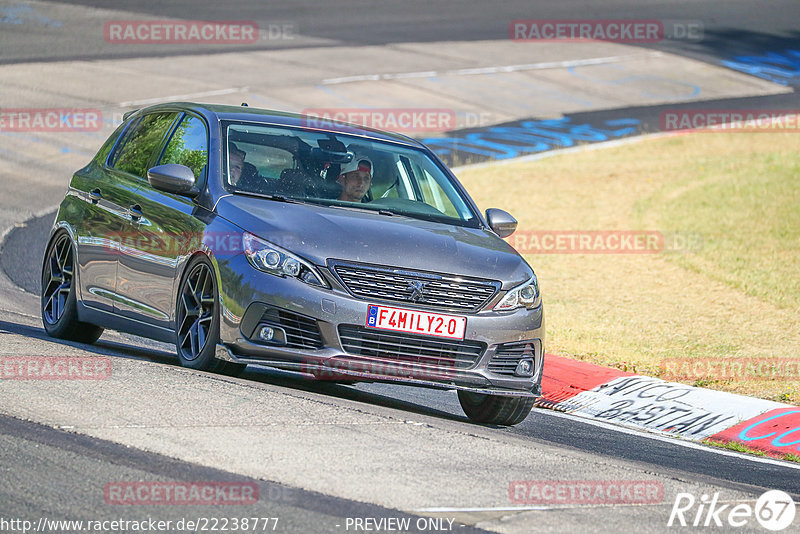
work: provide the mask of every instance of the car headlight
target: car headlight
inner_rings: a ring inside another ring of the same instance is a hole
[[[535,273],[530,280],[510,290],[500,302],[493,307],[494,311],[502,311],[511,310],[522,307],[530,309],[538,306],[541,301],[537,277]]]
[[[245,232],[243,236],[243,246],[246,257],[253,267],[264,272],[279,276],[288,276],[297,278],[309,284],[327,288],[328,285],[314,267],[309,263],[295,255],[267,241]]]

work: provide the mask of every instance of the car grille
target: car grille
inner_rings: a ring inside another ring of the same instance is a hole
[[[362,327],[347,325],[339,325],[339,334],[344,351],[352,355],[394,360],[399,362],[428,365],[451,369],[466,369],[475,365],[482,355],[486,347],[484,343],[473,341],[442,340],[411,334],[391,332],[381,332]]]
[[[514,375],[514,371],[522,358],[532,358],[535,356],[539,340],[529,340],[523,341],[498,345],[496,352],[487,367],[488,371],[498,374],[507,375]]]
[[[286,333],[287,338],[285,346],[292,348],[305,349],[318,349],[323,347],[322,337],[317,322],[312,318],[297,314],[289,311],[276,308],[269,308],[265,310],[259,323],[282,328]]]
[[[395,269],[375,266],[334,263],[334,270],[347,289],[356,297],[368,300],[378,300],[408,303],[428,307],[443,308],[465,312],[477,312],[493,297],[500,287],[500,283],[495,281],[458,277],[448,275]],[[423,284],[422,292],[415,295],[413,284]]]

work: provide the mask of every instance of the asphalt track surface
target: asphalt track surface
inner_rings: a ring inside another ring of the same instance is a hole
[[[199,20],[255,20],[262,29],[276,23],[292,23],[299,34],[345,45],[377,45],[394,43],[508,39],[510,21],[521,19],[645,19],[701,22],[704,30],[702,41],[667,40],[646,46],[706,59],[712,59],[780,50],[795,47],[800,36],[800,13],[795,0],[775,0],[765,3],[748,0],[672,0],[617,0],[601,2],[590,0],[470,2],[463,0],[410,0],[378,3],[365,0],[333,0],[322,2],[307,0],[288,2],[233,1],[223,3],[183,0],[164,2],[149,0],[133,4],[125,0],[62,2],[155,18],[162,17]],[[79,39],[61,40],[57,48],[37,43],[34,34],[4,44],[0,60],[7,62],[167,55],[176,48],[162,49],[152,46],[145,50],[98,49]],[[246,49],[304,46],[300,43],[268,41]],[[195,53],[213,53],[213,49],[204,49]]]
[[[61,521],[90,515],[100,520],[113,519],[140,521],[149,517],[157,517],[159,521],[198,520],[202,517],[215,517],[203,506],[144,506],[137,509],[122,507],[97,515],[104,506],[104,497],[96,491],[110,480],[120,480],[122,475],[130,480],[156,479],[160,482],[169,483],[201,480],[209,483],[256,485],[257,503],[238,506],[218,506],[217,512],[224,510],[224,517],[248,517],[271,518],[259,524],[273,526],[273,519],[277,518],[278,532],[316,532],[323,526],[328,530],[336,530],[337,525],[345,525],[346,517],[386,517],[407,518],[413,526],[420,517],[394,510],[288,487],[131,449],[121,445],[0,415],[0,464],[6,466],[0,491],[1,513],[18,517],[35,517]],[[466,533],[486,531],[469,526],[460,526],[456,531]]]
[[[464,9],[465,3],[451,0],[440,2],[418,1],[383,4],[376,10],[372,2],[343,1],[290,3],[230,2],[221,13],[217,4],[185,1],[173,2],[141,2],[132,7],[127,2],[73,2],[69,3],[128,12],[131,18],[166,17],[218,20],[256,20],[261,26],[277,21],[291,21],[303,35],[340,44],[370,45],[409,42],[506,39],[509,21],[516,19],[624,18],[702,20],[705,38],[700,42],[667,41],[649,46],[717,63],[733,56],[796,48],[800,43],[800,12],[795,1],[772,1],[768,10],[751,1],[717,1],[640,2],[626,1],[601,3],[585,1],[479,3]],[[4,479],[18,483],[0,489],[1,508],[22,515],[68,518],[92,508],[90,493],[102,482],[118,478],[123,471],[133,479],[156,475],[168,480],[249,480],[234,474],[7,417],[0,417],[0,465],[4,466]],[[782,489],[800,500],[800,469],[686,446],[671,440],[655,440],[645,435],[603,428],[543,410],[535,410],[528,419],[515,428],[498,430],[528,440],[531,446],[553,445],[610,459],[630,460],[645,473],[659,473],[681,480],[697,481],[735,489],[755,496],[768,489]],[[251,369],[242,377],[257,384],[270,384],[433,417],[447,423],[463,424],[466,420],[453,394],[372,383],[349,387],[298,380],[290,374]],[[263,513],[286,517],[288,532],[319,531],[321,525],[333,526],[338,518],[358,516],[404,516],[401,512],[255,480],[263,495],[281,496],[265,503]],[[31,293],[38,293],[38,267],[53,214],[46,214],[9,233],[0,252],[0,265],[14,282]],[[155,57],[188,52],[173,49],[91,50],[78,40],[33,45],[21,36],[2,45],[0,63],[139,56]],[[125,343],[99,342],[100,353],[155,362],[164,366],[178,365],[166,347],[128,336]],[[797,92],[765,99],[731,100],[731,107],[797,107]],[[43,340],[44,332],[7,318],[0,323],[1,330]],[[624,110],[647,121],[656,121],[658,107]],[[585,118],[591,120],[619,116],[619,110],[607,110]],[[186,514],[161,508],[158,515],[163,519]],[[264,48],[307,45],[284,43],[261,44]],[[81,484],[74,475],[77,469],[87,476]],[[213,48],[195,53],[216,53]]]

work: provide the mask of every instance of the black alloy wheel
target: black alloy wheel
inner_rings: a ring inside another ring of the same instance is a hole
[[[53,238],[46,252],[42,270],[41,301],[41,313],[43,325],[48,335],[58,338],[86,343],[94,343],[104,331],[101,327],[78,321],[76,289],[77,271],[72,241],[68,232],[62,231]]]
[[[212,265],[206,257],[198,256],[187,268],[187,274],[183,280],[178,294],[176,320],[176,338],[177,352],[181,363],[184,367],[221,373],[231,375],[238,375],[245,369],[245,365],[216,358],[216,350],[219,337],[219,313],[217,284]]]

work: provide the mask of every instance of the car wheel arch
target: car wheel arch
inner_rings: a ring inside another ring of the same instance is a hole
[[[188,269],[195,261],[198,257],[202,257],[208,261],[211,265],[214,276],[217,286],[217,294],[222,283],[218,261],[211,250],[205,248],[195,250],[186,255],[179,270],[179,274],[175,277],[173,287],[172,319],[173,329],[176,325],[177,318],[178,294],[183,283],[186,277],[189,273]]]
[[[80,271],[77,258],[77,248],[73,233],[67,228],[59,227],[55,225],[47,244],[42,262],[41,277],[40,310],[43,326],[48,335],[56,338],[90,344],[95,342],[102,334],[104,329],[102,326],[82,321],[81,310],[82,304],[78,296],[79,288],[79,275]],[[60,271],[61,284],[50,294],[49,289],[54,281],[52,269],[53,254],[60,254],[54,249],[62,242],[67,243],[70,250],[68,255],[57,261]],[[71,276],[65,299],[59,306],[60,313],[50,310],[51,314],[56,313],[56,317],[51,319],[47,317],[50,301],[55,298],[55,294],[63,294],[67,273]],[[71,275],[66,268],[61,266],[61,261],[67,261],[71,263],[72,268]],[[49,271],[51,277],[46,284],[45,279]]]
[[[74,259],[76,266],[74,277],[76,281],[76,290],[79,302],[80,300],[80,269],[76,267],[79,265],[79,256],[78,243],[76,235],[76,229],[66,221],[57,221],[54,224],[46,243],[45,251],[49,250],[54,241],[63,233],[68,233],[73,249]],[[47,260],[46,253],[42,258],[40,268],[43,269]]]

